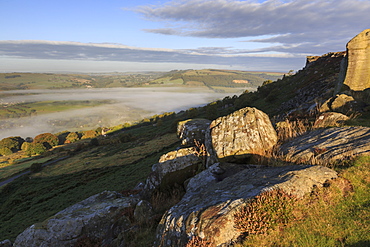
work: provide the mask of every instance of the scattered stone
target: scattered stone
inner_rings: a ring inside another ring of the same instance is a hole
[[[12,245],[11,241],[7,239],[8,240],[1,241],[0,243],[0,247],[12,247]]]
[[[105,242],[113,241],[121,231],[129,226],[129,220],[122,213],[129,208],[133,207],[138,203],[138,199],[130,197],[123,197],[120,193],[107,191],[101,193],[90,197],[74,205],[67,208],[41,223],[34,224],[18,235],[14,243],[15,247],[52,247],[56,246],[61,247],[74,246],[80,237],[86,236],[95,239],[105,239]]]
[[[209,129],[206,134],[206,147],[208,154],[207,167],[218,161],[226,162],[241,163],[245,162],[253,154],[260,154],[273,147],[277,142],[277,135],[267,114],[255,108],[246,107],[227,116],[218,118],[212,122]]]
[[[196,146],[195,141],[199,142],[200,144],[204,143],[206,129],[209,128],[211,121],[206,119],[190,119],[178,123],[177,132],[177,134],[182,141],[182,145],[187,146]]]
[[[202,164],[202,160],[197,156],[196,149],[193,147],[189,148],[186,148],[175,151],[170,152],[160,158],[160,162],[152,166],[152,172],[148,177],[145,184],[144,188],[144,192],[143,196],[148,197],[155,189],[165,190],[172,187],[176,183],[181,184],[187,179],[193,176]]]
[[[340,94],[333,97],[332,97],[326,101],[322,104],[319,110],[319,112],[325,112],[332,111],[341,113],[346,114],[350,114],[356,110],[359,106],[358,102],[354,100],[354,98],[353,97],[346,94]]]
[[[315,128],[338,127],[341,126],[346,121],[350,119],[349,117],[343,114],[335,112],[324,112],[326,113],[322,113],[316,120],[313,126]]]
[[[353,111],[354,108],[357,102],[355,101],[353,97],[345,94],[338,94],[331,103],[330,108],[331,106],[332,111],[340,112],[346,114],[352,111]]]
[[[218,182],[214,179],[211,181],[203,181],[210,177],[212,172],[208,169],[195,176],[189,184],[186,193],[180,202],[165,213],[157,229],[155,246],[170,246],[174,247],[186,245],[190,238],[196,236],[207,241],[213,246],[227,246],[240,237],[241,233],[235,228],[234,221],[234,214],[239,209],[247,204],[248,200],[265,191],[273,189],[280,189],[299,198],[307,193],[311,192],[314,186],[321,186],[328,180],[337,177],[337,173],[329,168],[317,166],[296,166],[274,167],[259,167],[255,168],[246,168]]]

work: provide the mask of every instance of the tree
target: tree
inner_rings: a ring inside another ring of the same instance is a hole
[[[21,149],[21,146],[24,141],[22,137],[16,136],[18,137],[9,137],[5,138],[0,141],[0,148],[1,148],[5,150],[11,150],[12,154],[14,152],[16,152]]]
[[[262,86],[264,86],[272,83],[274,81],[270,80],[267,80],[263,82]]]
[[[73,143],[79,140],[79,137],[77,133],[75,132],[71,132],[67,135],[66,140],[65,144],[66,143]]]
[[[0,155],[7,156],[5,155],[9,155],[13,153],[11,149],[4,147],[0,147]]]
[[[59,140],[57,136],[50,133],[42,133],[44,134],[37,135],[34,139],[34,143],[40,143],[45,145],[45,143],[49,144],[52,147],[57,146],[59,142]]]
[[[99,135],[96,131],[92,130],[87,130],[89,131],[85,131],[84,130],[83,135],[81,139],[85,139],[94,138],[98,136]]]
[[[47,149],[42,143],[37,143],[33,142],[35,143],[29,143],[29,145],[26,150],[27,151],[25,151],[27,155],[31,156],[32,155],[38,155],[43,153],[48,150]]]
[[[21,147],[21,151],[22,150],[27,152],[32,144],[33,143],[28,142],[24,142]]]

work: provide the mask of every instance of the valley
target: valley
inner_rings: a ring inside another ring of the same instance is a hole
[[[102,127],[110,127],[126,123],[130,124],[156,114],[161,114],[165,112],[177,112],[193,107],[201,106],[213,101],[219,100],[227,96],[239,95],[246,90],[253,91],[267,79],[281,78],[282,73],[209,70],[177,70],[168,72],[124,73],[96,74],[62,74],[40,73],[0,73],[0,139],[11,136],[32,137],[45,132],[57,133],[63,131],[82,131]]]

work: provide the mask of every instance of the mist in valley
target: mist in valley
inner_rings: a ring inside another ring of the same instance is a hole
[[[107,127],[114,126],[128,122],[134,122],[153,115],[168,112],[178,112],[193,107],[204,105],[216,100],[233,95],[229,93],[217,93],[205,87],[199,88],[171,87],[165,88],[162,87],[158,88],[115,88],[93,89],[73,89],[51,90],[27,90],[5,91],[1,92],[0,104],[4,105],[9,104],[44,101],[97,100],[109,100],[109,104],[102,105],[88,108],[45,114],[39,114],[35,116],[0,120],[0,139],[11,136],[33,137],[39,134],[48,132],[53,133],[64,131],[77,131],[93,129],[99,127]],[[245,90],[241,88],[238,94]]]

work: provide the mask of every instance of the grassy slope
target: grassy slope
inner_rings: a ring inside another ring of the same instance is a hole
[[[65,160],[45,168],[40,173],[24,176],[9,184],[0,188],[0,219],[2,223],[0,227],[0,238],[14,240],[16,236],[26,228],[34,223],[42,221],[59,211],[88,197],[106,190],[122,191],[132,189],[139,181],[144,181],[150,171],[153,164],[157,163],[162,154],[175,149],[180,144],[175,133],[171,132],[172,123],[164,121],[160,127],[144,126],[138,129],[127,130],[125,134],[131,133],[135,140],[129,143],[111,143],[117,141],[117,137],[108,137],[101,141],[103,144],[97,147],[88,147],[87,149],[71,153],[71,158]],[[21,168],[30,164],[29,162]]]
[[[0,238],[14,240],[15,236],[33,223],[41,221],[61,210],[89,196],[105,190],[113,190],[120,191],[133,188],[139,181],[143,181],[150,171],[152,164],[156,163],[160,155],[174,148],[180,144],[175,141],[174,131],[175,123],[182,119],[198,117],[207,117],[212,119],[246,106],[255,106],[267,112],[272,116],[278,112],[277,105],[293,96],[296,90],[308,84],[315,79],[317,75],[305,76],[299,73],[294,76],[288,77],[254,93],[244,94],[235,99],[226,98],[222,101],[215,102],[203,108],[196,109],[177,115],[175,119],[167,119],[156,126],[150,125],[125,130],[125,132],[133,135],[135,140],[130,142],[102,145],[98,147],[93,147],[73,153],[71,158],[52,166],[45,168],[39,173],[24,177],[0,189]],[[368,172],[369,158],[360,158],[352,168],[340,168],[341,176],[349,180],[355,190],[343,197],[341,193],[334,190],[339,186],[335,184],[327,189],[335,191],[317,191],[318,194],[323,193],[330,194],[334,201],[319,200],[308,197],[295,213],[306,216],[300,220],[290,222],[289,227],[271,231],[267,236],[257,236],[248,238],[242,246],[280,245],[285,246],[339,246],[343,241],[353,246],[362,246],[368,242],[369,203],[368,198],[369,187]],[[336,77],[337,70],[327,72],[327,76]],[[276,94],[274,102],[268,99],[268,94]],[[153,228],[144,238],[152,238]],[[230,104],[235,104],[233,108],[224,108]],[[362,120],[354,123],[359,124],[367,121]],[[115,136],[107,138],[114,140]]]
[[[236,246],[332,246],[370,246],[370,211],[369,207],[370,201],[370,157],[360,157],[355,160],[350,168],[342,169],[340,173],[340,177],[332,182],[328,187],[317,189],[312,194],[297,202],[292,214],[293,218],[288,222],[286,226],[282,225],[270,230],[265,235],[250,235],[243,243]]]

